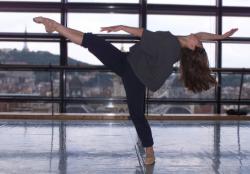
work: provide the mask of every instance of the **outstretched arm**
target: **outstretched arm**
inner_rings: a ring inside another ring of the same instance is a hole
[[[198,39],[202,41],[217,40],[221,40],[229,37],[233,35],[233,34],[239,29],[235,28],[227,32],[222,35],[214,34],[211,33],[201,32],[195,34]]]
[[[143,32],[143,28],[139,28],[126,26],[122,25],[116,25],[118,26],[102,27],[101,26],[101,31],[114,32],[120,31],[124,31],[134,36],[136,36],[141,37]]]

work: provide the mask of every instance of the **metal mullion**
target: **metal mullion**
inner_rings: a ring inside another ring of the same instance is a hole
[[[147,0],[139,0],[140,7],[139,14],[139,27],[142,28],[147,29]],[[146,114],[147,116],[148,114],[148,89],[147,86],[144,94],[144,111]]]
[[[249,43],[250,41],[250,37],[231,37],[222,41],[225,43],[246,43],[244,42]]]
[[[116,13],[126,13],[133,14],[138,13],[139,6],[138,4],[126,3],[76,3],[72,2],[74,3],[67,3],[66,2],[65,7],[68,12],[73,12],[98,13],[111,13],[109,12]]]
[[[52,99],[51,97],[37,96],[22,95],[24,96],[3,95],[5,96],[0,96],[0,102],[51,102],[61,103],[61,98],[59,97],[55,97]],[[109,102],[111,101],[116,104],[121,104],[126,103],[126,98],[122,97],[118,97],[112,98],[101,97],[95,98],[96,97],[83,98],[79,97],[79,98],[66,97],[64,100],[65,103],[98,103]],[[182,100],[176,99],[170,99],[164,100],[160,99],[156,99],[152,98],[154,99],[149,99],[148,103],[153,104],[216,104],[216,100],[188,100],[180,99]],[[241,100],[240,103],[237,99],[231,100],[226,100],[226,99],[221,101],[221,104],[228,104],[239,105],[237,104],[244,105],[248,105],[250,104],[250,100]]]
[[[185,15],[210,15],[208,16],[214,15],[216,14],[217,8],[216,6],[202,6],[196,5],[198,6],[188,5],[174,5],[156,4],[147,4],[148,14],[168,14]]]
[[[17,96],[7,95],[3,95],[5,96],[0,96],[0,102],[27,102],[25,103],[32,102],[59,102],[60,100],[60,98],[59,97],[55,97],[52,99],[51,97],[37,96],[27,96],[29,95],[25,96],[26,95],[21,96],[15,95]]]
[[[144,28],[146,29],[147,25],[147,0],[140,0],[140,4],[139,19],[139,27]]]
[[[0,38],[4,38],[8,37],[9,38],[15,38],[13,39],[18,38],[16,39],[20,38],[35,39],[59,39],[60,37],[60,35],[56,34],[35,33],[31,33],[17,32],[0,32]]]
[[[60,90],[59,95],[60,99],[59,112],[61,113],[65,113],[66,111],[66,107],[64,99],[65,99],[66,93],[66,73],[65,69],[63,69],[60,71],[60,75],[59,92]],[[61,36],[60,43],[60,66],[67,66],[67,43],[66,38],[62,37]],[[60,10],[61,18],[61,23],[63,26],[67,26],[67,17],[65,9],[65,5],[67,1],[65,0],[61,0],[62,5]]]
[[[221,0],[217,0],[217,5],[218,9],[216,17],[216,33],[218,34],[222,34],[222,2]],[[218,85],[216,87],[216,99],[217,103],[216,106],[216,113],[220,114],[221,112],[221,85],[222,81],[221,72],[218,72]],[[220,40],[217,42],[216,53],[217,57],[216,64],[216,68],[221,68],[222,66],[222,44]]]
[[[67,71],[84,71],[82,72],[91,71],[110,72],[110,70],[104,66],[87,66],[69,65],[62,66],[58,65],[35,65],[17,64],[0,64],[0,70],[7,70],[26,71],[30,71],[28,70],[35,71],[47,71],[50,69],[52,69],[54,71],[58,71],[62,70]],[[250,74],[250,68],[211,68],[211,71],[215,73],[215,72],[228,73],[241,73],[243,72],[247,74]],[[174,69],[175,72],[178,69]]]
[[[43,12],[49,12],[53,13],[60,12],[61,7],[61,3],[59,2],[0,2],[0,11],[3,12],[38,12],[36,11]]]
[[[249,17],[250,15],[250,7],[222,7],[221,10],[222,8],[222,12],[223,16],[237,16],[242,17],[240,16],[245,17],[243,16]]]

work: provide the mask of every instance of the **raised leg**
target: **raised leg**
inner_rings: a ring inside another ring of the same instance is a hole
[[[46,31],[50,33],[55,31],[56,32],[72,41],[72,42],[85,47],[93,54],[106,66],[114,72],[120,76],[122,75],[123,71],[123,64],[124,60],[126,57],[126,53],[121,52],[120,50],[115,47],[110,43],[104,40],[103,38],[93,34],[89,33],[84,33],[80,31],[74,29],[68,28],[62,25],[51,19],[42,17],[38,17],[34,18],[35,23],[43,24],[45,27]]]
[[[65,27],[62,25],[51,19],[42,17],[36,17],[32,20],[37,23],[42,24],[45,26],[45,29],[48,33],[57,32],[63,36],[67,38],[73,42],[79,45],[81,45],[83,38],[84,33],[80,31]]]

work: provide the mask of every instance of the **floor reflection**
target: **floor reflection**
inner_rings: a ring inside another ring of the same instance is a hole
[[[59,131],[59,138],[60,136],[59,141],[59,173],[62,174],[67,174],[67,158],[66,141],[66,126],[64,122],[60,122]]]
[[[62,174],[81,173],[96,173],[104,174],[117,173],[154,174],[177,173],[188,173],[197,174],[203,173],[220,174],[224,173],[243,174],[249,173],[250,167],[250,122],[229,121],[227,122],[213,122],[209,121],[197,122],[176,122],[172,121],[168,122],[161,122],[151,121],[152,129],[155,142],[155,149],[156,161],[155,165],[149,165],[145,166],[142,161],[145,156],[144,148],[138,140],[131,122],[114,122],[110,121],[102,122],[89,121],[85,122],[29,121],[0,121],[0,168],[2,173],[16,173],[20,174],[39,173],[58,173]]]

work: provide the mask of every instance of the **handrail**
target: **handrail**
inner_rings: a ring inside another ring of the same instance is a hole
[[[74,113],[70,114],[65,114],[55,113],[54,113],[53,117],[51,114],[45,113],[6,113],[2,112],[4,113],[0,113],[0,119],[17,120],[17,119],[36,120],[115,120],[129,120],[129,114],[119,114],[111,113],[107,114],[103,113],[98,114],[98,113],[75,114]],[[219,120],[250,120],[250,116],[249,115],[245,116],[236,115],[214,114],[161,114],[149,114],[147,117],[148,120],[167,120],[171,121],[194,120],[208,120],[212,121]]]
[[[90,71],[94,70],[103,71],[110,71],[109,69],[104,66],[100,66],[92,65],[89,66],[85,65],[86,66],[80,65],[69,65],[65,66],[57,65],[33,65],[7,64],[0,64],[0,70],[9,70],[24,71],[28,70],[39,71],[46,71],[50,70],[55,71],[65,70],[70,71],[80,70],[81,71]],[[250,73],[250,68],[210,68],[212,72],[235,72],[242,73],[240,72]],[[178,68],[174,68],[174,71],[178,71]]]

